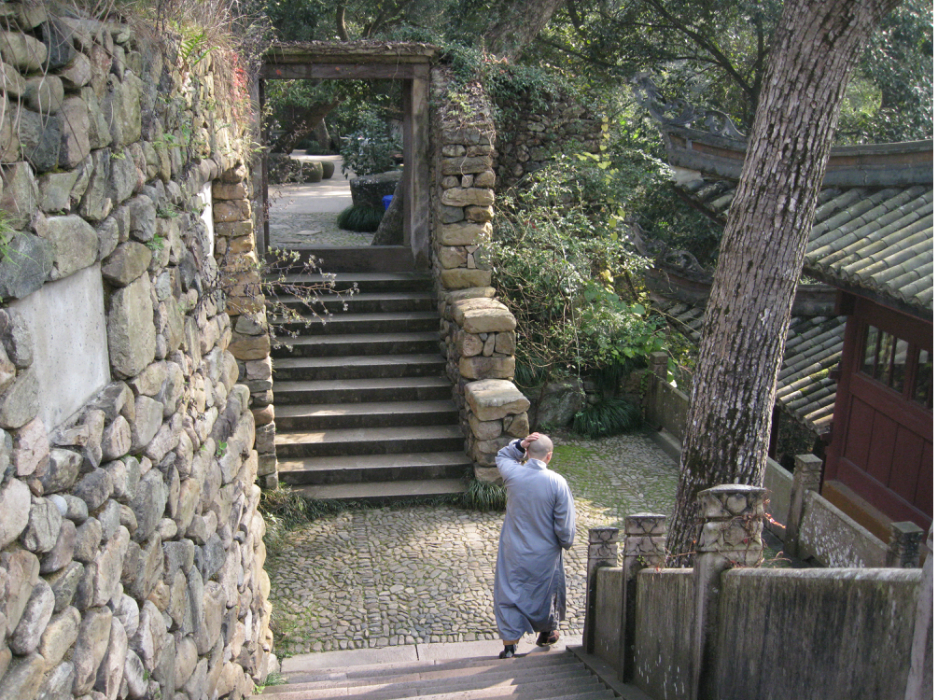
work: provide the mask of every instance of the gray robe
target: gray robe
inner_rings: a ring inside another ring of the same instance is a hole
[[[575,513],[573,497],[564,478],[548,469],[544,462],[532,459],[523,464],[519,461],[525,455],[517,440],[498,451],[496,462],[506,486],[508,497],[505,517],[500,537],[494,584],[494,610],[497,624],[502,640],[520,639],[526,632],[539,632],[557,629],[559,620],[564,620],[566,612],[566,587],[562,550],[571,548],[575,534]]]

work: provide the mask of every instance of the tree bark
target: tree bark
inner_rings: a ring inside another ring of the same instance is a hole
[[[315,131],[329,113],[341,103],[340,98],[330,102],[316,104],[309,108],[301,107],[291,107],[286,114],[279,118],[283,121],[281,125],[284,130],[281,136],[270,145],[270,152],[289,154],[294,148],[295,144]]]
[[[503,0],[498,7],[497,21],[484,33],[487,52],[514,60],[529,43],[541,32],[556,10],[562,6],[565,0]]]
[[[692,391],[691,407],[681,460],[681,475],[668,543],[673,565],[690,566],[698,533],[696,501],[698,491],[723,483],[762,485],[777,375],[780,367],[794,293],[801,269],[832,139],[849,75],[874,27],[899,0],[788,0],[773,41],[771,55],[749,142],[749,148],[722,239],[719,261],[708,304]]]

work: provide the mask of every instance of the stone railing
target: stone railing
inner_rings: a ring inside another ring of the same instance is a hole
[[[806,696],[843,700],[853,697],[926,697],[921,689],[931,687],[930,641],[932,585],[930,557],[923,570],[895,568],[795,569],[765,565],[762,536],[766,511],[766,491],[762,488],[727,483],[698,493],[700,535],[693,556],[693,568],[665,569],[665,518],[647,513],[625,518],[622,567],[618,567],[618,530],[610,528],[591,529],[588,554],[587,607],[584,631],[584,651],[618,675],[623,695],[700,699],[754,697],[757,689],[769,687],[770,697],[792,699]]]
[[[494,461],[496,452],[512,438],[527,436],[529,428],[527,412],[529,402],[511,381],[515,372],[516,322],[512,314],[496,297],[491,284],[491,273],[483,245],[492,232],[495,177],[493,170],[494,133],[490,103],[477,83],[462,87],[464,100],[453,101],[441,99],[450,84],[444,68],[433,69],[432,86],[438,106],[431,115],[432,141],[436,156],[431,166],[432,234],[432,260],[441,316],[441,349],[447,360],[447,373],[454,386],[454,398],[460,411],[466,438],[466,451],[475,463],[475,476],[488,481],[498,478]]]
[[[220,49],[196,66],[176,65],[177,48],[158,43],[132,25],[48,14],[41,3],[6,3],[6,31],[0,32],[4,97],[0,98],[3,227],[7,242],[0,256],[0,627],[0,700],[47,698],[193,698],[249,695],[273,662],[265,555],[253,431],[263,412],[260,383],[265,374],[260,357],[231,354],[249,335],[244,317],[228,314],[218,262],[253,250],[252,229],[222,212],[243,207],[245,136],[235,113],[243,96],[209,65],[224,58]]]

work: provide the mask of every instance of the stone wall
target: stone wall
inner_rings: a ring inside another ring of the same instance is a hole
[[[443,66],[432,71],[433,109],[431,117],[431,144],[432,266],[437,288],[441,317],[441,349],[447,360],[447,373],[454,386],[454,399],[459,409],[466,438],[466,451],[474,461],[477,478],[496,480],[495,453],[511,439],[527,436],[529,429],[527,411],[529,403],[511,381],[515,372],[516,320],[506,307],[495,298],[490,269],[483,245],[491,235],[496,178],[493,169],[495,131],[493,126],[491,105],[481,87],[476,83],[459,88],[462,99],[444,99],[451,82]]]
[[[0,32],[0,67],[5,95],[0,103],[0,154],[4,245],[0,250],[0,604],[0,700],[154,698],[181,700],[243,696],[265,677],[272,661],[263,520],[257,512],[260,490],[255,483],[260,458],[254,446],[254,428],[264,410],[257,401],[268,381],[268,343],[254,339],[255,296],[234,288],[229,311],[222,288],[236,259],[248,260],[253,246],[245,183],[242,85],[218,48],[193,65],[140,26],[68,17],[50,17],[42,5],[3,3],[6,31]]]
[[[530,106],[523,109],[514,104],[500,106],[504,117],[497,143],[498,154],[496,169],[499,188],[505,189],[514,185],[525,176],[547,165],[557,153],[571,154],[579,152],[599,153],[607,131],[607,118],[592,106],[587,106],[586,102],[556,89],[554,94],[546,96],[547,107]]]

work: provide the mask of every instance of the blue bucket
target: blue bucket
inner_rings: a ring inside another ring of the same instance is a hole
[[[384,211],[389,208],[393,198],[393,195],[389,194],[391,195],[386,195],[382,197],[382,203],[384,207]]]

